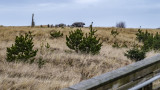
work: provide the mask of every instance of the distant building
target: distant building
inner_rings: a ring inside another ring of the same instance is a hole
[[[61,23],[56,25],[54,26],[56,27],[66,27],[66,24]]]
[[[81,22],[76,22],[71,25],[73,27],[84,27],[85,23]]]

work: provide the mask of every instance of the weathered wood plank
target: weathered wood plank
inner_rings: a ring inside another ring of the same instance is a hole
[[[133,81],[137,81],[137,80],[146,76],[150,74],[159,69],[160,69],[160,56],[159,54],[153,57],[149,58],[143,60],[129,65],[125,67],[123,67],[121,68],[108,73],[103,74],[99,76],[91,78],[91,79],[83,81],[75,85],[69,87],[70,89],[77,90],[84,90],[89,89],[93,90],[92,89],[96,90],[96,89],[100,90],[109,89],[116,89],[124,85]]]
[[[119,87],[118,88],[117,90],[126,90],[134,86],[144,82],[147,80],[148,80],[154,76],[154,73],[152,73],[146,76],[144,77],[146,78],[142,78],[129,82],[126,84]]]

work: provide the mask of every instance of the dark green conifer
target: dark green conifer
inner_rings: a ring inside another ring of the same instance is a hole
[[[33,61],[33,57],[37,55],[36,54],[38,50],[33,50],[33,40],[32,42],[33,38],[33,34],[32,36],[30,31],[29,33],[27,33],[24,35],[16,36],[15,42],[14,46],[12,43],[12,47],[8,48],[7,49],[7,61],[11,62],[12,61],[23,61],[25,62],[30,61],[28,60],[32,58]]]

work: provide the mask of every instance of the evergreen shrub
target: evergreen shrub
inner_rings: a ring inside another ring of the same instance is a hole
[[[34,50],[33,47],[34,47],[33,40],[33,34],[32,36],[31,32],[27,32],[29,33],[25,33],[25,35],[16,36],[15,42],[14,46],[12,43],[12,46],[7,48],[7,56],[6,60],[9,62],[16,61],[31,62],[29,61],[33,62],[34,58],[32,57],[35,57],[37,53],[38,49]]]

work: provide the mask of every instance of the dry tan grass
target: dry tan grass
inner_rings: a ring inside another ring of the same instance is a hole
[[[116,39],[111,36],[110,33],[112,29],[116,29],[117,28],[101,28],[97,27],[96,29],[98,30],[96,35],[101,38],[102,42],[103,40],[103,45],[99,55],[94,55],[96,56],[91,55],[76,53],[68,48],[65,43],[66,42],[65,37],[65,35],[68,35],[69,31],[77,29],[75,28],[43,28],[35,27],[37,28],[23,27],[0,27],[0,58],[0,89],[3,90],[9,89],[10,90],[58,90],[62,88],[64,88],[77,83],[83,80],[91,78],[91,77],[99,75],[103,73],[108,72],[113,70],[127,65],[132,63],[132,61],[128,59],[124,56],[124,52],[126,52],[127,48],[112,48],[112,46],[111,46],[115,40],[122,44],[126,42],[129,47],[134,43],[140,44],[139,43],[135,41],[135,34],[137,31],[137,29],[117,29],[119,33],[120,31],[120,35],[118,35]],[[47,62],[46,63],[41,69],[39,69],[37,64],[36,63],[30,64],[19,62],[21,63],[17,63],[11,62],[13,63],[6,62],[6,48],[12,46],[10,45],[14,44],[14,40],[16,36],[27,32],[30,31],[34,33],[32,34],[35,34],[34,42],[35,48],[38,48],[39,50],[37,54],[36,59],[37,61],[40,57]],[[64,35],[62,38],[55,39],[51,38],[50,37],[49,32],[56,30],[63,31]],[[156,53],[153,51],[148,53],[147,52],[147,57],[153,56]],[[50,48],[50,49],[45,48],[45,44],[49,43],[51,47]],[[88,28],[81,29],[85,32],[89,32]],[[150,32],[156,33],[154,32],[158,30],[150,30]]]

